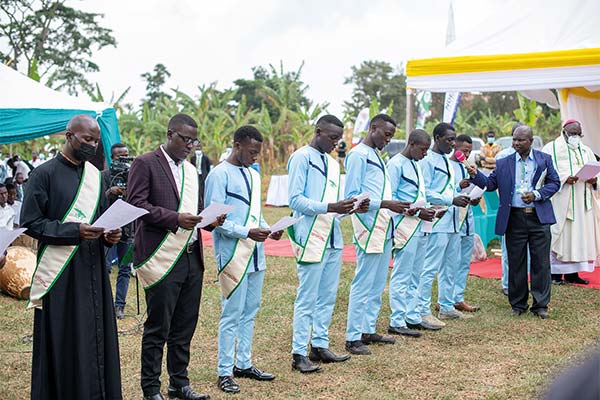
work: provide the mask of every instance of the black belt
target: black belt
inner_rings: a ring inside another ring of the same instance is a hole
[[[186,253],[192,253],[193,251],[196,247],[198,243],[197,239],[192,242],[188,242],[188,243],[185,249]]]
[[[511,210],[511,212],[521,212],[527,214],[531,214],[535,213],[535,209],[534,207],[520,208],[516,207],[512,207]]]

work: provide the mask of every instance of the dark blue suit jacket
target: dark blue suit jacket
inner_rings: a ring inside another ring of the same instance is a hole
[[[508,223],[515,184],[515,154],[496,161],[496,169],[487,177],[478,171],[476,176],[471,178],[472,183],[482,188],[486,186],[488,191],[493,191],[498,189],[500,202],[496,220],[495,233],[502,236],[506,231]],[[541,224],[552,224],[556,223],[555,217],[550,199],[560,189],[560,179],[553,165],[552,159],[550,155],[536,150],[532,150],[537,166],[532,182],[534,189],[544,172],[546,173],[542,187],[537,189],[541,196],[541,200],[532,202]]]

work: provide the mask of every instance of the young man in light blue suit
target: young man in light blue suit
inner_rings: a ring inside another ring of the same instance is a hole
[[[408,136],[408,144],[403,151],[392,158],[387,165],[391,182],[393,199],[413,203],[420,203],[419,207],[414,207],[403,215],[394,215],[394,231],[393,268],[391,275],[389,289],[389,296],[391,313],[388,333],[413,337],[420,337],[421,333],[408,328],[407,324],[416,329],[439,330],[439,327],[430,326],[423,322],[418,311],[418,288],[423,262],[423,254],[426,248],[427,240],[420,231],[422,221],[432,221],[436,210],[427,207],[425,183],[418,161],[425,157],[432,141],[426,131],[417,128]]]
[[[469,197],[460,194],[460,189],[448,156],[454,150],[456,134],[452,125],[445,123],[439,123],[433,130],[434,144],[428,155],[420,162],[426,183],[427,199],[430,203],[446,209],[443,215],[434,222],[431,233],[427,234],[428,238],[424,265],[419,284],[419,310],[424,321],[430,325],[437,326],[446,325],[433,316],[430,309],[432,284],[436,273],[438,274],[438,303],[440,307],[439,319],[451,319],[466,318],[464,314],[454,308],[453,296],[454,286],[454,274],[459,253],[460,233],[451,206],[465,208],[469,202]]]
[[[215,228],[212,233],[219,280],[222,294],[222,311],[219,323],[218,356],[218,388],[227,393],[236,393],[240,391],[238,383],[234,380],[234,376],[264,381],[274,380],[275,376],[256,368],[251,362],[251,348],[254,326],[254,319],[259,309],[266,265],[263,244],[268,237],[279,240],[283,232],[271,232],[261,213],[261,192],[260,175],[250,167],[258,159],[262,146],[262,136],[258,130],[251,126],[243,126],[234,133],[234,148],[228,158],[213,169],[207,177],[205,189],[205,207],[217,203],[234,206],[222,226]]]
[[[382,150],[395,134],[396,124],[392,118],[384,114],[379,114],[371,120],[369,131],[365,139],[350,151],[345,162],[346,175],[345,190],[345,199],[368,193],[370,200],[368,211],[363,214],[352,214],[352,220],[357,257],[355,274],[350,290],[346,336],[346,348],[351,354],[363,355],[372,354],[366,345],[371,343],[394,344],[395,338],[376,334],[376,323],[382,303],[382,295],[387,279],[391,254],[393,234],[392,220],[388,210],[398,213],[403,213],[410,203],[393,200],[391,194],[391,186],[387,169],[378,152]]]
[[[328,331],[335,305],[341,267],[343,244],[339,218],[335,218],[334,214],[347,214],[354,208],[355,198],[340,200],[340,174],[338,162],[329,155],[343,135],[343,123],[333,115],[326,115],[317,120],[314,136],[310,144],[299,149],[293,153],[288,162],[289,180],[289,204],[295,218],[301,218],[292,228],[288,229],[297,263],[297,270],[299,283],[294,308],[292,350],[293,359],[292,368],[303,373],[318,372],[321,368],[310,361],[318,361],[326,363],[347,361],[351,356],[347,355],[338,356],[329,350],[329,338]],[[309,341],[312,346],[308,351]]]
[[[465,300],[465,292],[474,246],[474,218],[471,206],[475,206],[479,204],[481,197],[470,201],[469,205],[466,209],[466,213],[459,208],[452,207],[453,215],[456,224],[459,228],[460,233],[458,266],[455,270],[454,277],[454,281],[453,300],[455,309],[464,312],[477,312],[481,307],[468,304]],[[464,164],[457,160],[454,154],[451,158],[451,162],[459,187],[463,189],[470,186],[469,175]],[[455,143],[455,148],[464,154],[465,159],[468,159],[473,147],[471,137],[465,134],[457,136]]]

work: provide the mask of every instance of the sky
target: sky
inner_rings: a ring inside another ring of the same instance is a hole
[[[366,60],[383,60],[399,69],[409,57],[432,56],[444,46],[450,0],[349,0],[343,1],[317,0],[291,1],[262,0],[256,1],[227,0],[211,1],[174,0],[170,1],[152,0],[87,0],[70,4],[88,11],[104,14],[100,24],[111,29],[118,43],[116,48],[105,48],[95,53],[92,59],[99,65],[101,72],[89,75],[92,82],[97,81],[107,100],[131,87],[125,101],[138,105],[145,92],[145,84],[140,75],[153,69],[155,64],[163,63],[172,74],[163,89],[177,88],[193,96],[198,94],[198,86],[215,82],[220,89],[229,88],[237,78],[252,78],[252,66],[283,63],[285,70],[296,70],[303,62],[302,79],[309,86],[308,97],[318,103],[329,102],[329,112],[342,116],[344,101],[351,98],[351,85],[344,85],[344,79],[351,75],[351,68]],[[498,0],[455,0],[453,4],[457,39],[502,2]]]

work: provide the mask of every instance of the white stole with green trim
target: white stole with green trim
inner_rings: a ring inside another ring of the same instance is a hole
[[[194,230],[189,230],[179,227],[176,233],[168,232],[152,254],[145,261],[134,267],[137,273],[139,279],[145,289],[149,289],[164,279],[175,265],[185,250]],[[188,213],[196,215],[198,210],[198,200],[199,192],[198,179],[196,169],[191,163],[184,161],[183,166],[182,181],[179,206],[177,212],[180,213]]]
[[[42,299],[51,289],[69,263],[79,247],[79,245],[64,246],[52,245],[46,245],[42,251],[32,278],[30,297],[28,308],[42,308]],[[85,162],[83,172],[77,192],[71,205],[61,222],[91,223],[95,214],[100,201],[101,189],[101,175],[97,168],[88,162]]]
[[[439,192],[443,197],[449,197],[453,200],[455,193],[455,177],[454,168],[450,164],[450,162],[446,156],[442,154],[442,158],[443,156],[448,173],[448,177],[447,181],[445,185]],[[437,223],[442,219],[440,218],[434,222],[433,226],[437,225]]]
[[[231,296],[244,278],[256,247],[256,242],[249,238],[244,239],[237,239],[231,258],[227,261],[223,267],[218,273],[218,278],[222,295],[227,298]],[[250,204],[244,226],[250,229],[259,228],[261,216],[261,181],[260,174],[251,168],[245,168],[250,174],[251,195]]]
[[[384,250],[387,232],[391,218],[387,210],[380,208],[377,212],[373,222],[371,226],[367,226],[357,214],[353,213],[351,217],[354,233],[354,239],[361,250],[368,254],[381,254]],[[384,185],[380,194],[380,200],[391,200],[392,195],[390,181],[386,166],[382,163],[384,175]]]
[[[288,232],[293,252],[298,263],[318,263],[322,261],[334,221],[334,213],[317,214],[313,219],[312,224],[306,239],[306,243],[302,245],[295,239],[293,226],[288,228]],[[339,198],[340,180],[340,170],[338,162],[334,159],[330,155],[326,154],[327,172],[326,182],[320,202],[332,203],[337,202]]]
[[[416,216],[400,215],[398,221],[395,226],[394,245],[394,249],[402,250],[418,230],[422,220]],[[426,200],[425,184],[420,165],[412,160],[408,161],[413,164],[417,173],[418,183],[418,189],[417,194],[413,200],[414,203]]]

